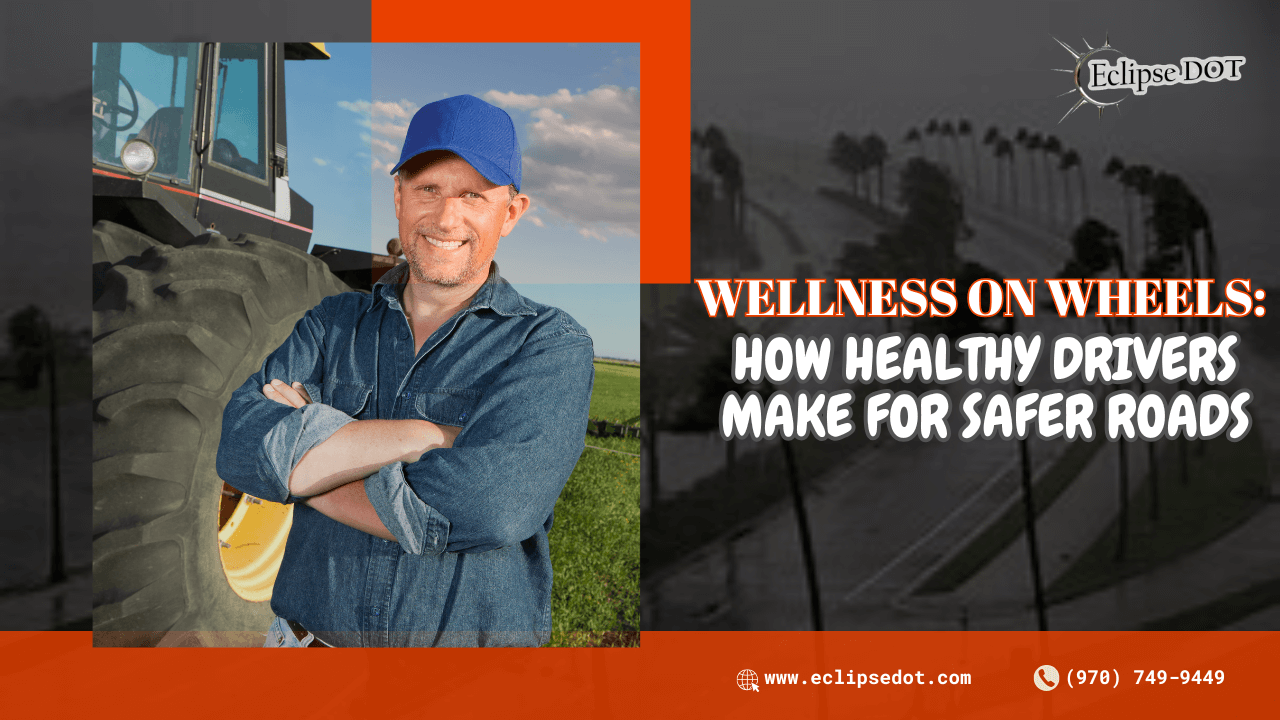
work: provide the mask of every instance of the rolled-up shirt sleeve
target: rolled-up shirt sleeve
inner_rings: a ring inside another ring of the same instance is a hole
[[[284,503],[298,499],[289,493],[288,482],[294,468],[307,451],[326,440],[354,418],[324,403],[321,397],[325,324],[325,307],[323,302],[300,318],[287,340],[264,360],[262,367],[234,392],[224,411],[221,437],[217,457],[217,472],[223,480],[244,493],[267,500]],[[315,402],[297,409],[275,402],[262,394],[262,387],[273,379],[302,383]]]
[[[263,498],[279,502],[296,500],[289,491],[288,482],[298,463],[308,451],[326,440],[339,429],[355,419],[327,404],[311,403],[288,414],[267,433],[258,454],[259,464],[259,476],[269,481],[282,499],[268,496]]]
[[[566,315],[556,328],[525,342],[496,381],[487,390],[451,448],[431,450],[414,463],[394,463],[366,480],[366,493],[383,523],[406,551],[423,554],[489,550],[516,544],[545,529],[556,501],[583,450],[594,376],[592,339]]]
[[[435,555],[445,551],[449,540],[450,523],[447,518],[418,498],[406,480],[405,473],[406,463],[397,462],[382,467],[378,473],[366,479],[365,484],[366,494],[386,527],[407,553]]]

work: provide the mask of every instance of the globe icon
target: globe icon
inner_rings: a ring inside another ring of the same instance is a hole
[[[745,691],[754,690],[758,693],[758,676],[753,670],[745,669],[738,673],[737,678],[737,684],[740,689]]]

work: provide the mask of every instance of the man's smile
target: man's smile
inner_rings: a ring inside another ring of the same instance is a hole
[[[443,249],[455,249],[464,245],[466,240],[450,241],[440,240],[424,234],[421,236],[426,239],[428,243],[435,247]]]

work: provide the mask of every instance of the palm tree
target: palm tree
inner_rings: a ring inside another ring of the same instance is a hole
[[[911,127],[904,137],[903,142],[916,143],[918,153],[923,155],[922,138],[920,131],[915,127]]]
[[[1144,166],[1128,166],[1119,158],[1113,155],[1104,168],[1104,175],[1117,180],[1124,190],[1130,256],[1133,257],[1133,247],[1138,241],[1134,226],[1132,197],[1137,194],[1141,213],[1146,215],[1145,201],[1151,190],[1152,170]],[[1180,259],[1180,253],[1177,259],[1154,252],[1148,237],[1149,217],[1142,220],[1143,232],[1142,261],[1132,263],[1142,277],[1163,277],[1176,274],[1170,264],[1176,264]],[[1148,442],[1147,446],[1148,456],[1148,474],[1151,490],[1150,517],[1155,521],[1159,516],[1159,460],[1156,442]],[[1139,379],[1139,394],[1145,393],[1145,382]],[[1185,453],[1183,459],[1183,473],[1186,478]],[[1179,331],[1183,321],[1179,318]]]
[[[824,627],[820,593],[817,577],[816,565],[811,532],[799,479],[799,473],[791,440],[782,438],[782,447],[797,524],[802,546],[802,558],[804,562],[810,605],[811,620],[814,631],[822,631]]]
[[[861,150],[864,161],[868,167],[873,166],[877,169],[878,206],[883,209],[883,166],[888,157],[888,147],[884,140],[876,134],[872,133],[862,139]]]
[[[1028,146],[1038,152],[1038,163],[1041,167],[1042,182],[1041,189],[1041,212],[1046,223],[1052,225],[1055,212],[1053,191],[1051,185],[1051,173],[1048,164],[1046,146],[1047,137],[1037,132],[1030,138]]]
[[[989,126],[984,135],[982,141],[984,145],[991,146],[999,140],[1001,136],[998,129],[994,126]],[[1000,171],[999,160],[996,158],[996,171],[997,191],[996,202],[998,206],[1002,203],[1002,199],[1000,191]]]
[[[957,124],[957,136],[966,136],[970,139],[971,153],[973,164],[976,196],[981,200],[981,187],[980,170],[981,166],[979,162],[976,147],[976,140],[971,123],[966,119],[960,119]]]
[[[828,161],[838,169],[849,176],[854,196],[859,196],[859,179],[867,164],[861,143],[856,139],[840,131],[834,138],[828,152]]]
[[[1035,163],[1035,155],[1042,145],[1042,136],[1038,133],[1027,135],[1022,145],[1027,151],[1028,172],[1031,178],[1030,186],[1031,190],[1031,206],[1033,217],[1035,213],[1043,210],[1043,204],[1040,199],[1040,193],[1037,182]]]
[[[1113,155],[1108,161],[1103,170],[1104,176],[1112,178],[1122,185],[1125,205],[1128,231],[1126,247],[1127,253],[1130,257],[1134,257],[1134,246],[1137,242],[1134,229],[1131,191],[1132,187],[1124,174],[1126,167],[1123,160]]]
[[[1088,198],[1087,185],[1082,156],[1072,148],[1068,153],[1072,158],[1072,163],[1076,168],[1080,184],[1081,199],[1080,203],[1081,213],[1081,218],[1088,216],[1090,209],[1090,205]]]
[[[1118,242],[1119,233],[1095,218],[1086,218],[1074,231],[1071,238],[1073,253],[1057,277],[1097,277],[1106,270],[1114,268],[1120,277],[1128,277],[1124,253]],[[1121,437],[1119,442],[1118,495],[1119,499],[1118,528],[1116,559],[1123,560],[1126,555],[1129,513],[1129,480],[1128,441]],[[1103,317],[1104,329],[1107,334],[1113,334],[1112,318]]]
[[[1012,208],[1015,214],[1018,212],[1018,202],[1017,179],[1015,159],[1015,153],[1013,148],[1013,144],[1008,138],[999,138],[995,145],[994,154],[998,163],[1001,158],[1008,157],[1008,172],[1010,176],[1010,195],[1012,199]]]
[[[930,119],[925,128],[924,133],[929,136],[932,137],[937,135],[939,131],[939,122],[935,119]],[[941,153],[941,146],[939,142],[936,162],[942,162]]]
[[[1120,158],[1112,156],[1104,167],[1104,176],[1111,177],[1120,183],[1123,188],[1128,232],[1126,245],[1128,257],[1134,258],[1134,247],[1138,241],[1134,228],[1133,197],[1141,183],[1145,187],[1144,181],[1145,175],[1127,167]],[[1148,472],[1151,490],[1149,516],[1155,521],[1159,516],[1159,460],[1156,442],[1147,442]],[[1135,260],[1130,264],[1142,277],[1161,277],[1166,275],[1159,258],[1151,254],[1149,248],[1144,244],[1142,261]],[[1139,378],[1138,382],[1140,395],[1145,392],[1145,382]],[[1130,330],[1132,331],[1132,320],[1130,319]],[[1146,229],[1144,219],[1144,235]]]
[[[958,142],[956,138],[956,131],[951,121],[947,120],[942,123],[939,132],[941,136],[950,140],[952,144],[952,149],[954,157],[954,169],[958,180],[963,181],[963,164],[959,154]]]
[[[703,136],[703,143],[710,149],[711,170],[720,177],[723,190],[730,204],[735,231],[740,234],[742,230],[745,216],[743,197],[744,178],[739,157],[729,146],[727,138],[721,129],[714,125],[709,125]]]
[[[1159,277],[1200,277],[1196,236],[1199,229],[1198,224],[1207,221],[1207,214],[1181,178],[1168,173],[1160,172],[1152,177],[1147,189],[1151,199],[1151,214],[1147,222],[1156,233],[1156,254],[1152,268],[1165,271]],[[1189,479],[1186,436],[1182,434],[1178,439],[1182,478],[1184,485]],[[1184,318],[1177,316],[1177,330],[1180,334],[1184,329]],[[1178,391],[1186,390],[1186,381],[1184,377],[1178,381]]]
[[[962,197],[954,178],[942,166],[920,159],[912,159],[901,169],[897,188],[898,202],[905,210],[902,223],[894,230],[877,235],[877,245],[884,248],[884,256],[892,261],[879,269],[888,272],[887,277],[952,277],[957,255],[956,245],[966,230]]]
[[[1027,204],[1033,214],[1039,206],[1039,194],[1036,189],[1036,173],[1032,164],[1032,154],[1027,153],[1027,177],[1031,179],[1027,184]],[[1032,135],[1027,128],[1019,128],[1014,136],[1014,140],[1022,150],[1033,150],[1029,145]]]
[[[695,127],[691,133],[691,140],[693,173],[701,175],[705,172],[705,167],[707,144],[704,135]]]
[[[1170,260],[1168,268],[1177,276],[1195,278],[1212,277],[1217,268],[1207,266],[1216,264],[1216,259],[1202,267],[1197,239],[1203,232],[1206,242],[1206,260],[1208,260],[1208,245],[1211,240],[1211,228],[1207,212],[1203,205],[1181,178],[1171,174],[1162,172],[1155,175],[1151,184],[1152,208],[1151,224],[1156,233],[1160,254]]]
[[[1138,197],[1144,219],[1141,225],[1143,231],[1145,251],[1149,254],[1152,250],[1152,240],[1150,236],[1150,212],[1148,207],[1152,190],[1152,184],[1154,177],[1154,172],[1149,166],[1141,165],[1131,165],[1125,168],[1122,180],[1128,182]]]
[[[1073,167],[1077,169],[1080,178],[1081,188],[1081,211],[1080,215],[1082,219],[1087,216],[1087,204],[1085,192],[1084,177],[1080,155],[1073,149],[1069,149],[1061,154],[1058,168],[1063,174],[1063,185],[1066,202],[1065,206],[1066,210],[1064,214],[1066,222],[1070,225],[1071,219],[1071,204],[1070,184],[1066,176],[1067,172]]]
[[[1204,265],[1197,277],[1216,278],[1218,269],[1217,255],[1211,220],[1205,207],[1193,193],[1188,189],[1189,200],[1191,204],[1189,213],[1193,229],[1199,231],[1203,239],[1204,247]],[[1205,319],[1206,325],[1211,323],[1215,326],[1213,332],[1221,334],[1222,317]],[[1214,286],[1210,286],[1210,303],[1212,307],[1218,294]]]
[[[727,138],[722,130],[714,124],[710,124],[702,135],[704,146],[710,150],[728,146]]]
[[[1042,147],[1044,154],[1044,161],[1046,176],[1046,186],[1048,195],[1050,199],[1050,212],[1051,224],[1056,222],[1056,213],[1053,206],[1057,203],[1050,188],[1052,175],[1049,163],[1049,155],[1058,156],[1059,161],[1063,147],[1057,136],[1049,135],[1044,139]],[[1062,214],[1063,224],[1066,224],[1070,208],[1064,207]]]
[[[10,345],[17,358],[19,373],[18,382],[21,387],[32,389],[38,387],[41,369],[45,370],[48,380],[50,491],[50,516],[49,535],[51,551],[48,578],[50,585],[61,582],[66,579],[60,494],[60,426],[56,360],[60,345],[58,334],[43,311],[35,305],[31,305],[9,317],[8,326]]]

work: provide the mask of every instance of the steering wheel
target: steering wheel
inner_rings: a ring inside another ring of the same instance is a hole
[[[122,131],[132,126],[138,117],[139,107],[136,93],[126,78],[118,71],[102,66],[93,66],[94,73],[102,73],[106,78],[114,77],[126,88],[133,108],[126,108],[116,103],[104,103],[104,113],[109,112],[115,114],[118,122],[121,115],[128,119],[124,124],[115,126],[95,113],[94,120],[109,127],[116,132]]]

